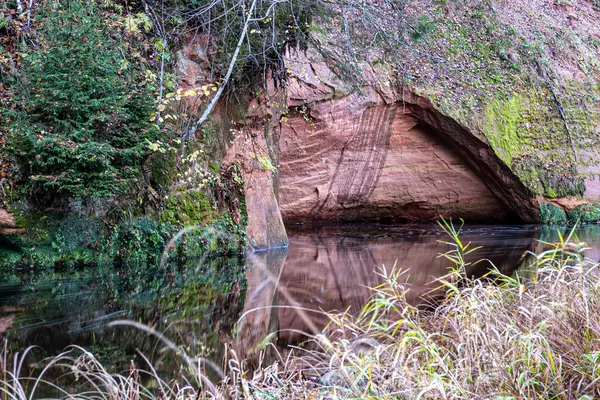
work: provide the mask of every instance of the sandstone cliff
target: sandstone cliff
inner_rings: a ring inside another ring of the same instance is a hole
[[[144,167],[144,174],[150,176],[153,168],[164,170],[164,186],[182,189],[167,197],[147,187],[147,209],[139,211],[161,224],[182,225],[209,222],[216,202],[228,225],[248,233],[252,248],[283,246],[287,241],[284,224],[356,220],[431,221],[442,216],[477,221],[500,221],[565,223],[582,217],[587,222],[598,222],[600,195],[598,151],[600,140],[600,14],[597,1],[509,0],[479,0],[465,3],[428,0],[389,2],[376,0],[368,2],[332,2],[306,20],[307,47],[290,45],[281,57],[286,72],[265,70],[257,80],[265,85],[251,94],[229,84],[229,96],[223,96],[209,122],[196,132],[197,146],[207,154],[200,162],[191,162],[187,171],[157,153]],[[179,90],[202,87],[224,72],[218,68],[209,73],[216,49],[208,33],[187,36],[177,58],[176,72]],[[208,195],[197,190],[210,164],[216,164],[211,178],[218,183],[235,165],[237,186],[243,182],[243,194],[234,187]],[[190,172],[200,181],[179,185],[175,172]],[[219,143],[204,146],[203,135]]]
[[[565,222],[567,213],[575,219],[600,200],[598,141],[600,130],[600,27],[600,13],[591,1],[575,0],[567,5],[545,0],[511,1],[492,0],[464,4],[415,0],[400,10],[388,10],[382,2],[379,15],[366,8],[356,11],[357,18],[377,20],[380,24],[362,36],[355,26],[350,43],[339,19],[317,20],[311,48],[287,52],[288,79],[285,88],[270,87],[250,104],[247,120],[253,128],[240,131],[228,153],[227,161],[243,160],[248,190],[249,231],[260,247],[283,242],[283,223],[350,220],[376,220],[425,221],[442,216],[482,221]],[[398,30],[416,30],[418,35],[405,34],[406,42],[389,51],[376,38],[390,33],[388,24],[396,18]],[[277,170],[266,170],[255,155],[266,158]],[[354,17],[342,16],[351,27]],[[369,47],[365,40],[374,38]]]

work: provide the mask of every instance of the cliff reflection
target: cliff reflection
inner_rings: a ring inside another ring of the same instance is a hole
[[[388,271],[395,265],[406,272],[404,276],[410,289],[408,293],[409,301],[414,304],[421,304],[436,285],[433,281],[447,273],[451,263],[440,255],[450,249],[445,235],[433,227],[380,227],[365,234],[360,226],[346,226],[342,229],[329,228],[307,231],[290,231],[290,246],[288,250],[260,253],[249,256],[248,287],[238,343],[246,349],[254,348],[267,334],[275,334],[280,345],[297,343],[304,337],[298,332],[307,332],[311,329],[295,307],[318,311],[343,311],[347,309],[357,314],[373,294],[370,288],[382,283],[383,278],[377,272],[384,268]],[[523,261],[526,250],[534,250],[541,231],[516,227],[468,227],[461,236],[462,240],[482,247],[468,257],[467,275],[480,276],[489,270],[492,262],[502,273],[510,273]],[[327,316],[322,313],[308,312],[307,316],[317,329],[322,329],[328,321]],[[281,296],[282,290],[288,291],[289,296]]]

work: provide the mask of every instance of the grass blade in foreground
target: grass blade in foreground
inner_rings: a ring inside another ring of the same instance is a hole
[[[153,376],[152,380],[161,384],[144,385],[138,377],[147,373],[134,369],[123,375],[110,374],[87,353],[86,363],[65,353],[47,364],[92,382],[78,398],[108,398],[112,399],[147,398],[190,399],[194,398],[285,399],[349,399],[354,398],[425,399],[590,399],[600,397],[600,282],[597,264],[583,255],[585,248],[572,233],[536,256],[534,276],[527,280],[505,276],[496,271],[490,272],[488,280],[472,280],[464,275],[464,256],[474,249],[460,241],[460,231],[446,223],[455,245],[445,257],[456,267],[441,282],[445,295],[437,308],[422,310],[408,304],[400,270],[382,273],[385,283],[374,289],[374,297],[357,317],[344,313],[330,316],[331,323],[324,334],[315,335],[307,348],[253,372],[244,371],[233,351],[225,372],[225,379],[208,392],[190,384]],[[12,369],[10,356],[2,357],[2,390],[5,398],[20,399],[37,397],[22,370]],[[72,398],[64,391],[56,389],[57,397]],[[40,386],[53,384],[40,378]]]

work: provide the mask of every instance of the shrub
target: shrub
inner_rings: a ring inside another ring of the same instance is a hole
[[[153,95],[151,85],[146,83],[140,71],[125,58],[117,35],[110,35],[99,11],[95,12],[93,3],[77,0],[50,7],[39,17],[40,24],[37,48],[24,59],[16,80],[17,94],[12,117],[10,148],[18,166],[19,177],[33,194],[93,197],[108,197],[125,192],[135,184],[140,174],[140,166],[147,153],[145,138],[151,141],[157,140],[158,131],[148,119],[153,111]]]
[[[594,205],[588,204],[584,204],[567,213],[568,217],[569,223],[573,225],[579,221],[582,223],[596,223],[600,221],[600,207]]]
[[[542,223],[550,225],[566,225],[567,221],[567,216],[563,209],[551,203],[547,202],[541,202],[539,212],[540,219]]]

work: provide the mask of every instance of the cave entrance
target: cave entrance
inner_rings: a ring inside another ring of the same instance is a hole
[[[470,221],[492,223],[522,220],[497,192],[498,187],[494,174],[501,166],[492,166],[492,173],[481,166],[471,153],[480,151],[478,147],[460,142],[461,135],[470,135],[457,125],[455,133],[434,127],[427,114],[418,115],[413,109],[395,105],[383,105],[365,108],[358,113],[334,107],[318,114],[326,116],[317,120],[308,121],[305,115],[291,115],[280,131],[279,203],[285,223],[327,221],[370,221],[419,222],[436,220],[441,216]],[[494,162],[501,163],[497,156]]]

